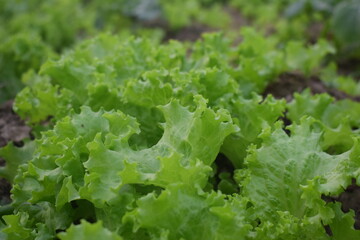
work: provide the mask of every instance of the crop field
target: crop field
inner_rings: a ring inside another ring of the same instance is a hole
[[[360,240],[360,0],[62,0],[0,0],[0,239],[9,240],[292,240]]]

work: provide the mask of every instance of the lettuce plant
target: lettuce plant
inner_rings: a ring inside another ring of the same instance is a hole
[[[14,109],[34,127],[35,141],[27,143],[21,150],[8,146],[0,151],[0,155],[10,164],[0,172],[13,183],[11,205],[1,207],[1,238],[10,239],[143,239],[358,239],[360,232],[354,229],[353,212],[343,213],[339,203],[323,201],[323,196],[336,196],[354,181],[360,183],[360,160],[358,103],[348,100],[336,101],[326,94],[313,96],[308,92],[296,95],[291,103],[269,96],[261,96],[265,88],[282,72],[296,69],[308,74],[320,67],[322,58],[312,51],[324,56],[334,50],[325,41],[310,47],[292,42],[282,48],[276,38],[266,39],[252,29],[243,29],[243,43],[235,45],[221,33],[208,34],[191,46],[174,41],[162,45],[147,39],[131,38],[127,40],[106,34],[85,41],[56,59],[46,61],[37,72],[28,72],[24,77],[25,88],[17,95]],[[47,127],[41,126],[41,122],[52,117]],[[296,61],[296,52],[302,52],[301,60]],[[284,117],[290,122],[287,127],[283,122]],[[331,229],[331,234],[324,229]]]

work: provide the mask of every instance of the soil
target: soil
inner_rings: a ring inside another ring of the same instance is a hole
[[[348,59],[346,60],[340,61],[337,63],[338,67],[338,72],[340,75],[344,75],[352,77],[358,81],[360,81],[360,59]]]
[[[31,128],[25,125],[24,121],[22,121],[18,115],[16,115],[12,109],[13,101],[8,101],[0,106],[0,147],[6,146],[8,142],[12,141],[17,146],[22,146],[22,139],[30,137]],[[0,205],[6,204],[11,202],[10,197],[10,192],[11,186],[8,181],[0,178]],[[4,159],[0,158],[0,166],[6,165]]]
[[[226,8],[225,6],[225,11],[228,13],[231,18],[231,28],[235,30],[237,30],[241,28],[243,26],[249,25],[250,21],[243,16],[240,11],[229,6],[227,6]]]
[[[154,20],[141,22],[141,26],[147,28],[159,28],[165,31],[165,35],[162,41],[165,43],[169,41],[169,40],[188,41],[193,42],[201,38],[201,35],[206,32],[209,32],[217,30],[215,29],[203,24],[197,23],[196,22],[188,26],[175,30],[171,29],[167,22],[165,20],[161,19],[156,19]]]
[[[324,28],[324,25],[320,22],[313,22],[308,28],[306,34],[307,32],[307,38],[309,42],[309,43],[314,44],[318,41],[317,40],[321,37],[321,34]]]
[[[191,42],[195,41],[199,39],[203,33],[215,31],[215,29],[199,23],[195,23],[190,26],[188,26],[176,31],[169,30],[169,28],[166,32],[166,35],[164,39],[164,43],[171,39],[181,41],[191,41]]]
[[[165,36],[162,42],[166,42],[172,39],[180,41],[188,41],[193,42],[201,38],[201,34],[208,32],[213,32],[220,29],[218,29],[199,23],[194,23],[190,25],[177,30],[171,30],[167,23],[161,19],[156,19],[156,20],[144,22],[143,21],[142,26],[149,28],[160,28],[165,30]],[[224,9],[229,15],[231,19],[230,27],[234,30],[239,30],[241,27],[249,24],[249,20],[244,17],[239,11],[229,6],[224,7]],[[237,43],[241,41],[241,39],[234,41]]]
[[[279,99],[282,98],[286,99],[288,102],[292,100],[294,92],[301,92],[307,88],[309,88],[313,94],[327,93],[332,96],[337,100],[346,99],[350,99],[354,101],[360,101],[360,96],[351,96],[337,89],[326,86],[317,76],[306,77],[303,75],[296,73],[283,73],[278,77],[276,81],[268,85],[263,94],[265,96],[271,93],[274,97]]]
[[[14,113],[12,109],[13,101],[8,101],[3,104],[0,108],[0,147],[5,146],[9,141],[13,141],[15,145],[21,145],[21,141],[25,138],[30,137],[30,134],[31,128],[25,125],[24,121],[20,119],[20,117]]]
[[[9,204],[11,201],[10,195],[11,185],[8,181],[2,178],[0,178],[0,206],[3,205]]]

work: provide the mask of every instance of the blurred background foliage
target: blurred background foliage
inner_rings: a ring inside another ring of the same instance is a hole
[[[325,39],[336,47],[337,53],[332,60],[336,62],[346,61],[350,59],[360,59],[360,1],[355,0],[204,0],[68,0],[0,0],[0,72],[0,102],[13,98],[18,91],[22,88],[21,77],[30,69],[38,71],[41,64],[48,58],[56,58],[70,47],[82,40],[93,36],[102,31],[114,33],[126,37],[130,35],[145,36],[157,42],[166,41],[172,38],[183,40],[187,40],[186,33],[184,38],[179,37],[178,33],[182,31],[199,32],[198,36],[205,31],[221,30],[236,41],[239,35],[239,30],[242,25],[251,25],[263,34],[276,36],[279,40],[279,46],[285,46],[280,44],[290,40],[297,40],[302,41],[306,44],[314,44],[320,39]]]

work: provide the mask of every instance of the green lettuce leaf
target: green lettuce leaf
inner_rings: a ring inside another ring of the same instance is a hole
[[[285,101],[281,100],[279,101],[270,96],[263,100],[259,95],[253,95],[252,99],[245,99],[240,96],[235,97],[232,99],[221,104],[224,108],[229,110],[234,120],[234,123],[240,127],[240,131],[229,136],[225,140],[220,150],[229,158],[236,168],[242,168],[244,160],[247,154],[247,149],[250,144],[258,144],[262,141],[257,137],[265,127],[271,126],[282,116],[285,108]]]
[[[300,94],[295,92],[294,96],[294,100],[287,105],[288,111],[287,116],[290,120],[298,123],[302,116],[310,116],[317,119],[322,121],[325,125],[329,127],[334,128],[338,127],[346,118],[348,122],[350,128],[356,128],[360,126],[360,104],[356,102],[347,99],[343,100],[335,101],[335,99],[329,95],[325,94],[311,95],[310,91],[306,90]]]
[[[123,221],[131,223],[133,226],[132,232],[137,232],[145,229],[150,233],[151,239],[234,239],[245,239],[252,227],[247,221],[246,200],[238,198],[230,198],[230,200],[225,200],[225,195],[213,192],[208,194],[202,193],[198,193],[194,190],[189,190],[185,187],[181,185],[171,185],[158,196],[152,193],[140,198],[137,202],[137,208],[124,216]]]
[[[333,221],[329,224],[332,234],[332,239],[338,240],[357,239],[360,237],[360,233],[359,231],[354,229],[354,213],[352,209],[349,213],[345,213],[341,211],[341,207],[339,203],[337,203],[332,206],[335,212],[335,216],[336,216]]]
[[[2,232],[6,234],[6,238],[4,239],[11,239],[18,240],[22,239],[27,240],[33,239],[32,233],[32,229],[27,227],[23,226],[24,221],[27,221],[27,217],[26,215],[25,219],[19,215],[9,215],[7,216],[3,216],[3,218],[7,225],[3,230],[2,228]]]
[[[298,41],[291,41],[287,43],[286,48],[286,63],[289,70],[299,70],[305,74],[310,75],[320,67],[321,62],[327,54],[335,54],[336,50],[330,43],[323,39],[319,39],[317,43],[309,47],[305,47],[302,42]]]
[[[134,194],[124,190],[129,186],[133,185],[144,186],[150,186],[146,193],[163,188],[175,183],[183,183],[186,188],[192,189],[204,187],[211,170],[210,166],[216,158],[222,143],[226,136],[237,130],[228,112],[223,109],[215,112],[206,106],[206,100],[199,96],[194,100],[198,106],[193,112],[175,100],[164,106],[159,107],[164,116],[165,121],[162,125],[165,133],[156,145],[141,150],[133,149],[129,142],[129,138],[140,131],[136,119],[119,111],[108,112],[101,110],[94,112],[88,107],[82,107],[79,114],[74,113],[57,122],[53,129],[42,133],[42,137],[38,140],[34,156],[27,164],[21,166],[18,174],[15,178],[13,189],[13,205],[16,210],[25,213],[31,212],[25,225],[52,234],[59,229],[63,229],[69,226],[69,219],[91,217],[84,212],[72,207],[71,203],[78,202],[88,207],[88,211],[95,208],[98,216],[102,216],[111,210],[106,206],[114,206],[120,202],[130,204],[141,195],[135,193],[144,191],[139,188],[134,188]],[[43,212],[49,211],[56,216],[65,215],[61,224],[48,225],[48,218],[40,219],[38,211]],[[118,211],[124,215],[126,211],[122,206]],[[35,227],[33,223],[38,223],[40,227]],[[107,217],[102,217],[108,223]],[[43,203],[49,204],[44,208]]]
[[[73,225],[69,228],[67,229],[65,233],[59,233],[58,236],[61,240],[96,240],[100,239],[109,240],[121,240],[122,238],[116,234],[110,231],[103,227],[101,222],[99,222],[92,224],[85,221],[81,221],[81,224],[77,225]]]
[[[293,125],[289,128],[291,132],[289,137],[282,129],[281,123],[276,124],[275,130],[265,129],[261,135],[262,143],[258,150],[254,145],[250,150],[246,162],[247,169],[238,171],[237,175],[243,190],[242,194],[250,199],[254,205],[256,213],[261,223],[259,227],[260,232],[268,232],[272,225],[280,230],[272,235],[271,239],[288,239],[290,235],[292,240],[299,236],[311,239],[314,235],[318,239],[323,239],[326,235],[322,225],[330,223],[335,216],[334,212],[321,198],[322,194],[329,195],[337,195],[350,184],[352,178],[359,179],[359,168],[360,160],[358,156],[359,148],[358,141],[354,140],[352,149],[340,155],[333,155],[323,152],[321,145],[323,138],[323,128],[320,123],[312,118],[302,119],[299,125]]]
[[[358,136],[358,129],[360,126],[360,104],[356,102],[347,99],[343,100],[335,101],[332,97],[327,94],[321,94],[312,96],[309,91],[304,91],[303,93],[294,95],[294,100],[287,105],[288,112],[286,116],[293,122],[298,123],[303,116],[310,116],[321,121],[325,126],[324,140],[322,143],[323,148],[329,152],[338,153],[344,152],[350,149],[353,143],[352,137]]]
[[[84,209],[80,209],[83,211],[80,215],[80,211],[72,209],[69,205],[64,208],[60,211],[57,211],[53,205],[48,202],[43,201],[33,205],[26,203],[16,210],[16,214],[3,216],[6,226],[2,231],[8,237],[4,239],[18,240],[23,239],[34,240],[32,239],[41,240],[47,240],[54,239],[57,231],[65,230],[72,222],[78,220],[78,217],[85,218]],[[91,211],[87,205],[82,206],[86,207],[86,211],[91,212]]]
[[[9,143],[6,147],[0,148],[0,157],[4,159],[6,161],[6,165],[4,167],[0,167],[0,176],[5,178],[11,183],[13,182],[14,178],[17,173],[18,167],[22,164],[26,163],[30,160],[32,159],[33,154],[35,147],[35,143],[32,141],[25,141],[25,142],[24,146],[20,147],[16,147],[13,143]]]
[[[272,37],[266,38],[261,34],[252,28],[246,27],[241,30],[244,40],[238,47],[238,58],[239,66],[232,71],[232,76],[238,80],[242,93],[247,97],[251,97],[252,92],[262,93],[267,85],[275,79],[277,75],[287,70],[286,69],[284,51],[277,49],[278,40]]]
[[[158,143],[150,148],[137,151],[132,150],[127,141],[130,136],[138,130],[134,129],[127,132],[119,139],[118,135],[108,134],[103,140],[100,133],[87,145],[90,152],[89,160],[83,164],[88,172],[85,176],[85,185],[80,191],[82,196],[94,202],[98,205],[102,205],[116,196],[116,192],[125,184],[151,184],[156,186],[165,187],[169,184],[181,182],[190,187],[197,186],[203,187],[211,170],[209,166],[215,159],[224,138],[237,129],[232,123],[229,115],[224,111],[214,112],[206,107],[205,100],[198,95],[197,100],[198,106],[195,112],[191,112],[177,102],[173,101],[160,109],[163,113],[165,118],[164,133]],[[124,127],[118,126],[121,121],[115,119],[109,123],[114,124],[114,128],[120,129]],[[113,165],[113,168],[107,168],[108,165]],[[133,124],[127,122],[126,127]]]
[[[31,69],[37,71],[45,60],[49,57],[55,55],[45,43],[34,34],[18,33],[4,40],[5,39],[0,38],[1,43],[0,48],[0,103],[13,98],[24,86],[21,80],[22,75]]]

